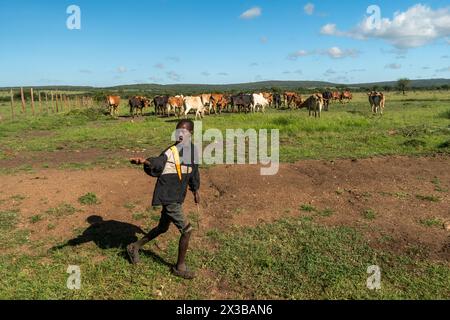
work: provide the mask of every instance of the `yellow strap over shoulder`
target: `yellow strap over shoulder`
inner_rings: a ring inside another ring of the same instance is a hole
[[[182,177],[181,164],[178,149],[175,147],[177,146],[173,146],[170,148],[173,154],[176,168],[178,176],[180,181],[182,181]]]

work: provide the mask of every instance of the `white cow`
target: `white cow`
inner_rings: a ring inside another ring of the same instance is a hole
[[[188,96],[184,98],[185,117],[188,117],[187,116],[191,110],[195,110],[196,114],[195,118],[197,119],[197,117],[203,118],[205,114],[205,110],[206,110],[202,100],[201,96]]]
[[[207,109],[209,114],[211,114],[211,94],[204,94],[200,95],[202,102],[203,106]]]
[[[269,101],[265,98],[264,97],[262,93],[258,94],[253,94],[252,97],[253,102],[251,108],[252,108],[252,112],[256,112],[259,110],[261,110],[263,112],[265,112],[265,108],[270,106],[270,105]]]

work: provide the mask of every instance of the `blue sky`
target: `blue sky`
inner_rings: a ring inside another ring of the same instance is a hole
[[[401,77],[418,78],[450,78],[450,6],[448,1],[369,1],[361,0],[355,1],[231,0],[129,0],[125,1],[75,0],[68,1],[40,0],[0,0],[0,86],[41,85],[58,84],[104,86],[139,83],[232,83],[265,80],[319,80],[348,83],[395,80]],[[380,29],[373,31],[357,26],[370,15],[365,11],[371,4],[377,4],[381,10],[381,16],[384,20]],[[66,27],[67,7],[74,4],[81,8],[81,30],[70,30]],[[393,17],[396,11],[400,17]]]

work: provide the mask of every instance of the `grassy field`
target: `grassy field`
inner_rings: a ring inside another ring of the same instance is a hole
[[[205,268],[222,280],[229,298],[248,299],[449,299],[450,271],[448,264],[429,261],[415,251],[399,256],[370,248],[356,229],[342,227],[326,228],[317,224],[310,218],[300,218],[281,221],[252,229],[238,228],[227,235],[212,229],[202,241],[202,246],[189,255],[188,263],[195,268]],[[34,254],[0,254],[0,269],[3,276],[0,280],[0,299],[200,299],[210,297],[211,278],[202,276],[192,283],[173,278],[167,267],[176,256],[177,242],[173,239],[165,251],[157,256],[151,251],[143,251],[142,264],[131,268],[121,248],[101,249],[93,243],[75,248],[67,247],[48,252],[39,250],[39,243],[29,245],[36,248]],[[80,265],[82,274],[82,290],[76,291],[66,290],[67,265]],[[382,271],[382,290],[370,290],[366,287],[367,269],[371,265],[378,265]],[[2,238],[7,237],[19,246],[26,242],[26,236],[2,221]]]
[[[66,203],[31,216],[24,216],[20,206],[26,195],[5,196],[6,186],[0,184],[0,299],[200,299],[204,298],[285,299],[450,299],[450,267],[448,261],[430,259],[425,247],[413,246],[402,254],[376,248],[368,243],[363,231],[377,219],[378,213],[368,208],[360,212],[365,220],[363,227],[325,226],[317,220],[333,215],[333,208],[318,212],[310,205],[303,205],[298,216],[261,224],[253,228],[235,226],[228,230],[210,229],[199,239],[194,239],[194,245],[188,256],[188,264],[201,273],[195,282],[183,281],[171,276],[169,265],[175,263],[178,235],[172,232],[166,245],[155,254],[154,246],[148,245],[142,255],[142,265],[131,267],[124,254],[123,246],[92,242],[77,246],[70,246],[59,238],[45,237],[33,242],[31,226],[43,222],[49,231],[70,220],[80,206],[94,206],[102,201],[94,193],[82,194],[76,203]],[[279,129],[281,144],[280,157],[282,162],[292,162],[304,159],[348,159],[392,155],[450,154],[450,92],[408,92],[408,96],[389,92],[384,116],[372,116],[366,95],[359,92],[350,104],[332,104],[330,112],[324,112],[321,120],[309,118],[306,111],[269,110],[266,114],[227,114],[205,117],[202,129],[217,128],[223,132],[227,129]],[[121,154],[144,149],[149,157],[168,146],[175,119],[157,118],[151,115],[132,121],[127,116],[126,102],[122,102],[121,119],[113,119],[95,108],[33,117],[18,114],[17,120],[11,121],[9,103],[0,102],[0,163],[6,163],[27,154],[27,161],[0,168],[1,175],[37,171],[55,167],[59,170],[88,169],[95,167],[126,166],[126,157]],[[41,161],[43,155],[59,152],[82,152],[93,149],[110,156],[68,162],[55,166],[49,161]],[[445,201],[448,190],[447,181],[440,181],[437,176],[433,181],[438,198],[418,191],[413,201],[421,201],[424,206]],[[135,203],[123,203],[124,208],[132,212],[134,221],[147,231],[157,221],[158,211],[150,208],[142,212],[134,212]],[[74,291],[66,289],[67,266],[76,264],[82,267],[82,290]],[[367,267],[378,264],[382,271],[382,290],[370,290],[366,288]],[[429,218],[416,222],[426,228],[441,228],[443,220]],[[74,239],[85,230],[84,224],[71,228]],[[380,241],[394,241],[387,235],[379,235]],[[48,250],[48,243],[55,244],[54,250]],[[337,190],[336,197],[347,191]],[[402,194],[400,189],[397,195],[399,202]]]
[[[357,94],[353,103],[344,105],[332,104],[330,112],[324,113],[321,120],[309,118],[304,110],[291,112],[271,110],[265,114],[248,115],[242,114],[229,114],[206,117],[203,123],[203,129],[216,128],[221,130],[238,128],[271,129],[280,129],[281,161],[290,162],[302,159],[325,159],[378,156],[383,155],[416,155],[440,152],[448,152],[450,140],[450,92],[421,92],[416,94],[410,93],[405,97],[397,93],[388,94],[385,116],[372,116],[365,94]],[[4,103],[0,108],[0,113],[5,119],[0,124],[0,159],[8,158],[8,154],[16,154],[20,152],[51,152],[57,150],[69,151],[96,148],[104,150],[137,149],[158,150],[165,147],[170,141],[168,138],[174,127],[174,120],[148,116],[142,121],[131,121],[127,118],[115,120],[103,115],[95,109],[72,111],[64,115],[48,115],[34,118],[30,116],[11,121],[7,119],[8,105]],[[128,110],[124,104],[121,109],[124,116]]]

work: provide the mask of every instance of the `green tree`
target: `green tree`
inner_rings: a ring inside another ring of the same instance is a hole
[[[406,95],[406,90],[409,85],[410,85],[411,81],[407,78],[402,78],[397,81],[398,88],[403,92],[403,95]]]

